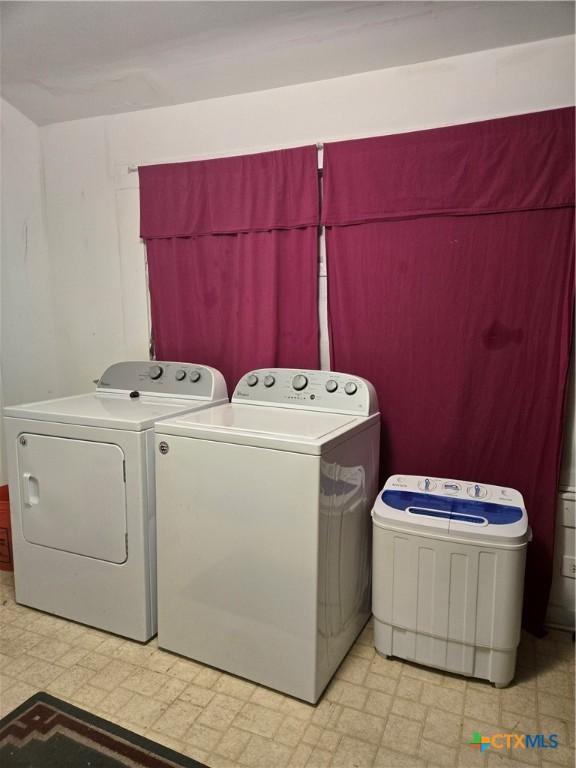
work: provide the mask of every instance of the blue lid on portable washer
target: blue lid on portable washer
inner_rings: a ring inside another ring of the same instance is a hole
[[[526,512],[522,495],[514,489],[490,485],[426,477],[394,475],[387,480],[383,489],[376,499],[372,512],[374,524],[379,526],[407,529],[433,535],[437,534],[476,540],[485,539],[500,541],[503,546],[515,546],[527,540],[530,536]]]
[[[381,495],[382,500],[385,504],[398,510],[409,510],[413,513],[435,517],[459,520],[466,522],[481,524],[485,521],[490,524],[501,525],[509,524],[522,520],[524,510],[519,507],[506,505],[474,499],[466,499],[435,495],[408,491],[384,490]]]

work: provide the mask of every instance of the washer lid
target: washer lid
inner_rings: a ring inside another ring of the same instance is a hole
[[[434,531],[456,537],[498,541],[502,543],[520,543],[526,540],[528,532],[528,521],[522,497],[516,490],[451,480],[439,480],[435,478],[405,477],[393,476],[387,482],[375,503],[372,514],[374,521],[378,524],[408,527],[413,530],[426,528],[430,532]],[[470,489],[474,493],[483,494],[482,498],[470,497]]]
[[[4,416],[9,417],[50,422],[137,431],[151,428],[156,421],[195,408],[204,408],[209,404],[204,401],[193,401],[189,399],[171,399],[166,397],[142,396],[131,399],[128,393],[117,394],[96,392],[88,394],[50,400],[29,404],[5,407]]]
[[[363,428],[370,419],[355,417],[350,415],[321,412],[292,410],[277,407],[255,406],[236,403],[230,403],[198,412],[194,412],[163,421],[157,425],[156,432],[251,446],[260,446],[302,453],[319,454],[324,446],[355,428]]]

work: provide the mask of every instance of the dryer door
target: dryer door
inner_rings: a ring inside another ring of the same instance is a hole
[[[124,454],[120,447],[113,444],[34,434],[21,434],[18,441],[18,454],[23,536],[29,542],[51,548],[115,563],[123,563],[127,558],[126,496]]]

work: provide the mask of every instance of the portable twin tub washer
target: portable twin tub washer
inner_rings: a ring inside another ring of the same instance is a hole
[[[513,680],[520,633],[526,548],[531,536],[522,495],[516,490],[497,486],[427,477],[394,475],[388,479],[373,508],[373,602],[375,645],[381,655],[397,657],[459,674],[488,679],[498,687],[505,687]]]

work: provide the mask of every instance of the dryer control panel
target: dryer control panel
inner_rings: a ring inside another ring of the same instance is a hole
[[[329,371],[276,368],[278,369],[258,369],[249,372],[241,378],[236,386],[231,402],[245,403],[300,409],[317,410],[368,416],[378,412],[377,396],[373,387],[369,382],[358,376]]]
[[[190,363],[155,361],[126,361],[112,365],[106,370],[97,383],[97,390],[115,393],[132,393],[195,399],[218,400],[227,398],[227,389],[225,381],[221,373],[212,367]]]

